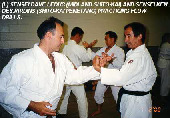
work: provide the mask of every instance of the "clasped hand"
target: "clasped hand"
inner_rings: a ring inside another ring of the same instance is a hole
[[[113,60],[114,58],[113,59],[114,55],[113,53],[110,57],[108,54],[107,54],[103,52],[102,55],[103,56],[100,56],[96,55],[93,60],[93,66],[96,71],[101,72],[101,67],[103,67]]]
[[[56,111],[49,108],[52,107],[52,106],[53,105],[48,102],[37,102],[31,101],[28,107],[28,109],[29,109],[37,113],[41,116],[56,116]],[[46,107],[49,106],[48,108]]]

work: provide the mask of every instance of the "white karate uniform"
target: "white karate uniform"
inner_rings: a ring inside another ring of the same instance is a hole
[[[122,66],[124,62],[125,55],[123,49],[119,47],[116,44],[106,53],[111,56],[113,52],[114,54],[115,60],[114,58],[113,62],[108,65],[108,68],[111,69],[115,68],[116,69],[120,69]],[[102,104],[104,101],[104,94],[108,87],[109,86],[107,86],[103,84],[101,84],[101,81],[98,81],[98,82],[95,92],[94,98],[97,104]],[[118,95],[118,93],[120,89],[120,87],[114,86],[112,86],[114,85],[110,86],[112,91],[112,95],[114,96],[115,101],[117,101]],[[108,47],[104,47],[102,48],[98,51],[96,52],[96,56],[97,55],[101,56],[103,51],[104,52],[106,51],[104,50]]]
[[[63,98],[62,103],[58,112],[61,114],[65,114],[67,113],[68,99],[70,95],[71,90],[75,96],[76,96],[78,105],[79,114],[80,118],[87,118],[88,116],[88,104],[84,87],[84,84],[80,84],[82,85],[66,85],[66,91],[64,96],[64,100]],[[77,69],[80,66],[82,66],[82,62],[88,62],[92,59],[92,55],[94,55],[94,54],[89,47],[87,50],[82,46],[78,45],[74,40],[69,40],[67,46],[66,44],[63,50],[63,54],[67,56],[70,60],[76,67]]]
[[[89,80],[90,79],[94,79],[98,76],[98,72],[95,71],[93,67],[80,67],[76,70],[75,71],[74,67],[67,57],[57,52],[53,52],[52,55],[54,56],[55,64],[55,74],[53,71],[52,64],[47,55],[36,45],[34,45],[34,48],[29,49],[22,52],[13,56],[9,63],[4,68],[0,76],[0,105],[1,105],[10,113],[15,117],[26,118],[44,118],[47,116],[41,116],[31,111],[30,112],[26,110],[31,100],[32,101],[38,102],[45,101],[51,103],[52,105],[51,109],[56,109],[59,100],[63,90],[63,87],[64,83],[71,84],[80,84]]]
[[[147,92],[151,90],[154,83],[156,79],[157,74],[156,69],[153,62],[151,57],[147,49],[144,44],[140,46],[133,50],[128,51],[127,55],[126,56],[126,60],[124,64],[120,70],[116,69],[111,69],[101,68],[101,83],[104,84],[110,85],[123,86],[124,89],[131,91],[142,91]],[[152,110],[151,112],[152,105],[151,94],[149,94],[142,96],[137,96],[125,94],[122,97],[120,105],[121,118],[152,118]]]
[[[160,52],[157,64],[160,74],[161,79],[160,94],[162,96],[168,96],[168,95],[170,91],[170,45],[167,41],[166,43],[162,44],[160,51]]]

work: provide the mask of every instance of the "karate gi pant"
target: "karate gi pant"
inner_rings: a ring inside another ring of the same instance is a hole
[[[168,95],[170,91],[170,63],[168,64],[167,64],[166,68],[159,68],[160,75],[161,79],[160,94],[162,96],[168,96]]]
[[[98,83],[96,89],[94,98],[97,104],[102,104],[104,101],[104,94],[106,90],[107,90],[109,86],[107,86],[103,84],[101,84],[101,81],[98,81]],[[118,93],[120,89],[120,87],[112,86],[110,86],[112,91],[112,95],[113,95],[115,101],[117,101],[118,97]]]
[[[71,85],[66,85],[66,90],[63,101],[62,102],[62,103],[58,112],[61,114],[65,114],[67,113],[68,99],[72,90],[73,93],[76,97],[78,105],[79,115],[80,118],[88,118],[88,104],[86,95],[84,87],[84,84],[80,84],[82,85],[73,85],[69,86]]]

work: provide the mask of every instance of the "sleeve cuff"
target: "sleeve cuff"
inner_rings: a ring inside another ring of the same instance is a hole
[[[103,84],[110,85],[119,86],[118,83],[120,79],[120,75],[119,70],[115,69],[111,69],[103,68],[102,66],[101,70],[101,74],[100,75],[101,79],[101,83]]]

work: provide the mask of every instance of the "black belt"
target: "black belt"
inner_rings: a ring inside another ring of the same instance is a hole
[[[119,91],[118,96],[117,104],[116,108],[117,106],[117,111],[120,112],[120,104],[123,93],[124,94],[132,95],[137,96],[143,96],[149,94],[150,91],[146,92],[136,91],[132,91],[126,90],[122,87]]]

